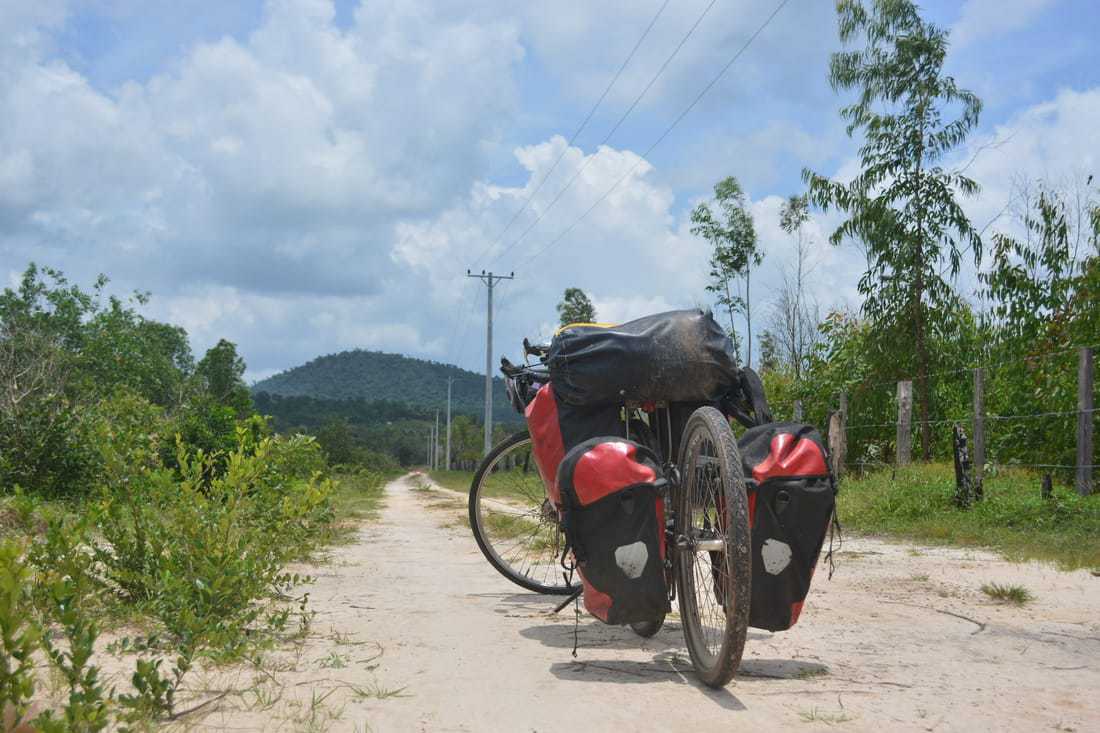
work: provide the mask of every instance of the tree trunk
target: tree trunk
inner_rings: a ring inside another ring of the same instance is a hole
[[[924,124],[920,128],[920,140],[917,153],[916,170],[916,217],[917,223],[916,240],[914,298],[914,314],[915,343],[917,354],[921,428],[921,443],[923,460],[927,461],[931,459],[930,389],[928,367],[928,352],[926,340],[923,303],[924,277],[923,217],[924,203],[922,197],[921,175],[922,173]],[[924,113],[922,106],[921,111],[922,122]]]

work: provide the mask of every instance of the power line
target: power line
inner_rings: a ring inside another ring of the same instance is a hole
[[[629,177],[648,158],[650,154],[694,108],[724,75],[787,4],[790,0],[782,0],[765,20],[715,76],[706,84],[695,98],[673,121],[665,130],[645,151],[628,171],[620,178],[581,215],[556,237],[530,257],[528,261],[534,260],[559,242],[566,236]]]
[[[665,61],[600,143],[597,148],[607,144],[611,138],[660,77],[693,34],[718,0],[711,0]],[[491,262],[495,262],[505,255],[519,244],[557,203],[590,164],[594,155],[585,158],[581,165],[571,178],[546,207],[524,231],[521,235],[496,256]],[[783,0],[783,5],[790,0]]]
[[[671,0],[664,0],[630,52],[602,93],[570,138],[550,168],[533,191],[525,200],[522,206],[516,211],[495,240],[473,261],[474,266],[483,257],[502,241],[503,237],[519,217],[527,208],[549,179],[573,144],[590,121],[602,103],[621,76]]]
[[[445,357],[455,358],[454,354],[461,341],[456,341],[460,332],[464,332],[476,298],[477,288],[471,283],[465,280],[463,292],[466,296],[460,300],[458,307],[455,311],[456,319],[449,335],[446,349],[444,353]],[[453,362],[457,365],[457,361]]]

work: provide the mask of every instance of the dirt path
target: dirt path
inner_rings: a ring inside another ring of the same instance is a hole
[[[233,686],[251,691],[227,697],[191,728],[222,730],[526,731],[683,730],[702,724],[701,730],[875,730],[981,731],[1096,730],[1100,719],[1100,579],[1085,572],[1063,573],[1036,564],[1011,564],[983,552],[909,547],[860,538],[846,542],[831,582],[820,572],[798,627],[778,635],[751,630],[741,673],[727,689],[713,692],[695,683],[678,623],[670,621],[654,639],[643,640],[624,629],[581,618],[577,659],[572,658],[574,614],[547,615],[557,600],[521,591],[494,572],[481,556],[460,517],[464,507],[449,491],[417,491],[407,476],[388,485],[388,501],[379,521],[363,526],[357,543],[336,549],[331,563],[316,569],[310,600],[317,613],[310,638],[293,650],[273,654],[262,670],[249,668],[203,682],[211,689]],[[1037,599],[1022,609],[993,604],[978,588],[988,581],[1025,585]]]

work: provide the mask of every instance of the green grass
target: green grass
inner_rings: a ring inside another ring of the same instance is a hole
[[[357,536],[357,527],[360,522],[376,518],[383,504],[385,484],[395,475],[364,470],[357,472],[343,472],[335,474],[336,490],[333,499],[334,521],[323,530],[322,543],[346,543],[354,541]]]
[[[895,479],[888,469],[859,478],[848,477],[843,481],[838,499],[840,520],[846,528],[863,533],[895,537],[929,543],[982,547],[995,550],[1010,559],[1049,561],[1064,569],[1100,568],[1100,494],[1081,498],[1071,488],[1056,486],[1052,500],[1043,500],[1040,495],[1040,476],[1026,470],[1002,470],[984,481],[985,499],[966,511],[953,506],[954,467],[947,464],[924,464],[898,469]]]
[[[528,518],[489,509],[485,514],[486,529],[495,541],[506,541],[530,534],[537,527],[538,531],[525,543],[532,552],[559,547],[557,533],[548,526],[537,525]],[[525,507],[533,507],[533,498],[541,501],[544,491],[541,478],[536,471],[523,472],[517,469],[510,472],[500,472],[491,477],[485,495],[489,497],[521,500]],[[467,493],[474,476],[473,472],[455,471],[433,471],[429,474],[435,482],[451,490]],[[468,519],[463,517],[462,523],[469,527]]]
[[[1034,600],[1033,594],[1025,587],[1018,585],[1003,585],[996,583],[989,583],[981,586],[981,590],[993,600],[1018,606],[1022,606]]]
[[[474,473],[465,471],[451,471],[438,470],[429,472],[431,479],[445,488],[462,493],[468,493],[470,488],[471,483]]]
[[[510,498],[522,500],[525,505],[540,502],[544,496],[544,488],[540,475],[533,465],[525,472],[518,468],[510,471],[497,471],[489,479],[485,491],[485,496],[496,498]],[[429,473],[433,480],[446,488],[468,494],[474,476],[473,472],[453,471],[433,471]]]

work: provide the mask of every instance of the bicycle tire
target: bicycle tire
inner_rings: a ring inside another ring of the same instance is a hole
[[[510,452],[527,447],[531,442],[529,432],[524,430],[509,437],[493,448],[480,464],[471,484],[468,503],[469,521],[476,543],[490,565],[510,581],[528,590],[548,595],[570,595],[579,587],[579,581],[567,585],[560,564],[560,555],[565,542],[557,522],[556,513],[551,517],[552,508],[548,507],[538,470],[529,454],[531,476],[528,507],[502,507],[493,515],[487,516],[482,501],[486,497],[488,484],[493,468]],[[509,519],[513,517],[530,525],[530,533],[519,535],[518,542],[530,543],[531,539],[552,541],[550,546],[539,549],[534,556],[508,551],[499,538],[494,538],[489,517]],[[536,480],[539,494],[545,503],[534,506]]]
[[[677,548],[674,557],[679,607],[685,639],[693,665],[702,682],[711,687],[722,688],[733,678],[740,664],[747,635],[751,586],[751,549],[747,497],[741,461],[734,434],[723,414],[712,407],[701,407],[692,414],[685,425],[681,448],[681,478],[676,519]],[[724,549],[720,551],[696,550],[691,543],[704,539],[724,541]]]

